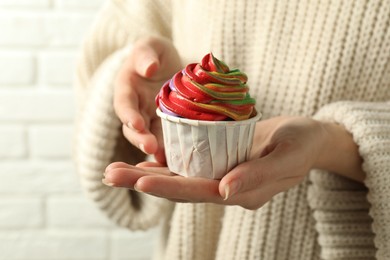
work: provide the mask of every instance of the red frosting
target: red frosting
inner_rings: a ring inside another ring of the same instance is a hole
[[[201,64],[189,64],[181,71],[175,74],[172,79],[165,83],[156,98],[157,106],[165,113],[176,116],[192,119],[213,121],[230,120],[244,120],[249,118],[254,111],[255,100],[251,98],[248,92],[249,88],[246,84],[247,76],[239,70],[230,70],[226,64],[216,58],[210,53],[203,58]]]

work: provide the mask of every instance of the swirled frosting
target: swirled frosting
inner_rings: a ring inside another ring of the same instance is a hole
[[[219,60],[210,53],[205,55],[200,64],[195,63],[189,64],[181,71],[177,73],[168,81],[163,85],[159,93],[156,97],[156,103],[161,111],[169,115],[191,119],[212,121],[233,120],[238,121],[250,118],[255,112],[254,110],[255,100],[250,97],[246,74],[237,69],[230,70],[228,66],[223,62]]]

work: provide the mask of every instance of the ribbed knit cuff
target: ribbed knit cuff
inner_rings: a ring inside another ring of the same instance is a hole
[[[314,211],[314,215],[317,222],[316,228],[319,234],[319,242],[322,248],[321,256],[325,259],[361,258],[369,259],[375,256],[379,259],[390,259],[390,131],[390,103],[383,102],[379,103],[359,102],[337,102],[324,107],[313,117],[318,120],[334,122],[343,125],[352,135],[359,148],[359,152],[363,160],[363,169],[366,174],[364,185],[327,172],[319,171],[313,171],[310,176],[312,183],[309,192],[309,202]]]
[[[123,158],[124,156],[117,155],[119,151],[118,146],[121,135],[121,123],[114,112],[113,103],[113,84],[116,74],[124,59],[129,54],[129,47],[116,52],[112,55],[101,65],[92,78],[88,96],[77,126],[75,146],[75,155],[76,167],[81,179],[82,186],[89,197],[93,199],[108,217],[120,225],[132,229],[145,229],[155,225],[158,223],[169,205],[168,201],[143,194],[133,193],[126,189],[112,188],[101,183],[106,166],[112,162],[113,158]],[[138,151],[132,146],[134,157]]]

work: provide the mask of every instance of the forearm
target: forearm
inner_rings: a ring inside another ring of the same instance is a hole
[[[365,174],[362,168],[362,159],[358,150],[358,145],[354,142],[352,134],[347,131],[343,126],[335,123],[323,122],[319,122],[323,130],[322,135],[323,146],[314,167],[320,169],[327,170],[362,183],[366,175]]]

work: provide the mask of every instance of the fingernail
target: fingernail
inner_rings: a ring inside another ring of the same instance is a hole
[[[241,186],[241,181],[239,180],[235,180],[231,182],[230,183],[225,185],[225,199],[223,200],[227,200],[230,197],[236,194],[239,190]]]
[[[109,172],[111,167],[110,166],[109,164],[105,169],[104,173],[103,171],[103,175],[105,178],[108,172]]]
[[[139,144],[139,149],[146,154],[150,154],[145,151],[145,149],[144,144],[140,143],[142,144]]]
[[[225,189],[224,187],[225,192],[225,196],[224,200],[227,200],[229,197],[230,190],[229,185],[225,185]]]
[[[143,72],[146,77],[147,75],[145,74],[147,74],[150,67],[152,65],[156,62],[155,58],[151,57],[146,57],[142,63],[141,65],[142,71]]]
[[[113,187],[114,185],[114,183],[108,182],[107,181],[107,180],[103,178],[102,181],[102,183],[108,186]]]
[[[134,186],[134,190],[138,192],[141,192],[142,194],[142,191],[138,189],[137,184],[137,182]]]

